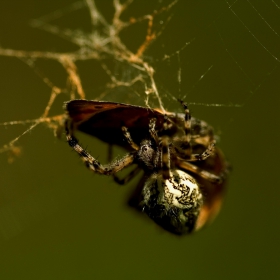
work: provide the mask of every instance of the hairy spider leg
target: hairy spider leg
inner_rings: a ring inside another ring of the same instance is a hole
[[[220,176],[213,174],[190,163],[183,160],[179,160],[178,158],[177,162],[178,168],[179,166],[182,170],[189,171],[190,171],[196,174],[202,178],[214,183],[222,183],[224,179],[222,173]]]
[[[169,137],[165,136],[164,135],[161,139],[161,143],[159,143],[159,139],[156,130],[155,131],[156,119],[154,118],[150,120],[149,127],[149,132],[156,144],[156,145],[160,147],[160,155],[161,169],[162,175],[164,179],[169,179],[171,176],[170,167],[171,169],[170,162],[170,157],[169,140],[168,142]],[[168,118],[165,114],[164,121],[164,122],[163,126],[166,131],[168,127],[167,123],[168,119]]]
[[[191,115],[188,107],[186,103],[185,104],[182,100],[178,100],[181,104],[184,110],[185,116],[184,114],[184,119],[179,117],[178,116],[177,121],[181,123],[175,123],[173,124],[180,128],[180,137],[175,138],[173,142],[173,146],[177,154],[179,154],[181,158],[182,158],[187,160],[192,157],[192,149],[191,142],[192,138],[191,137]]]
[[[159,142],[159,141],[157,133],[155,129],[156,122],[156,118],[152,118],[149,123],[149,132],[156,144],[157,146]]]
[[[215,149],[215,146],[216,142],[217,141],[213,140],[206,149],[203,153],[199,154],[191,154],[190,160],[189,158],[188,161],[201,161],[205,160],[214,153]]]
[[[184,124],[185,131],[184,135],[180,137],[180,141],[177,141],[177,145],[175,147],[177,153],[184,159],[188,161],[202,161],[206,159],[214,153],[216,141],[215,140],[211,141],[211,142],[203,153],[199,154],[193,154],[192,152],[191,139],[191,116],[190,112],[186,103],[185,103],[181,100],[179,100],[179,101],[183,107],[185,113]]]
[[[89,169],[94,172],[105,175],[110,175],[114,174],[133,163],[134,159],[135,152],[130,153],[126,155],[122,158],[115,161],[109,164],[103,166],[99,161],[94,158],[83,148],[79,145],[78,141],[75,137],[70,131],[69,126],[69,122],[67,119],[65,122],[65,128],[66,138],[68,143],[80,156],[84,162],[88,169]]]
[[[181,100],[179,100],[179,101],[183,107],[185,115],[185,128],[186,134],[189,134],[191,129],[191,115],[188,107],[186,103]]]
[[[113,174],[114,181],[119,184],[122,185],[123,185],[129,182],[135,176],[142,170],[137,166],[136,168],[135,168],[130,172],[123,178],[119,178],[116,174]],[[139,146],[133,141],[131,136],[128,130],[124,125],[122,128],[123,134],[126,139],[128,143],[133,149],[137,151],[139,150]]]
[[[162,171],[162,175],[164,179],[168,179],[171,177],[170,166],[170,153],[168,139],[167,137],[163,137],[162,142],[161,149],[161,153]]]
[[[122,129],[124,137],[125,135],[126,140],[131,147],[135,150],[137,151],[139,150],[139,146],[133,141],[131,136],[127,128],[128,127],[123,126]]]

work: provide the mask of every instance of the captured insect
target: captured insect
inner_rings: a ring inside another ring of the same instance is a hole
[[[143,177],[130,200],[131,205],[144,212],[159,225],[170,232],[180,235],[196,231],[212,221],[219,211],[223,199],[228,172],[228,165],[221,150],[215,147],[216,141],[212,127],[203,121],[192,117],[186,104],[180,100],[183,113],[165,113],[158,109],[153,109],[126,104],[102,101],[86,100],[73,100],[65,103],[65,108],[67,116],[65,123],[65,129],[67,142],[80,156],[90,170],[96,173],[113,176],[118,183],[123,184],[129,181],[141,170],[145,171]],[[124,157],[115,160],[108,164],[104,165],[82,148],[74,134],[75,129],[93,136],[111,145],[117,145],[125,148],[128,152]],[[133,164],[135,168],[123,179],[118,178],[116,173]]]

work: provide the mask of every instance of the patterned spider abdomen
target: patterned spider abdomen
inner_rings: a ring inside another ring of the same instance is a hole
[[[183,234],[192,232],[196,226],[196,222],[200,212],[203,202],[203,196],[199,187],[195,179],[184,171],[178,170],[172,170],[170,179],[164,179],[161,174],[156,173],[150,176],[146,182],[142,191],[142,198],[141,205],[144,212],[158,224],[167,230],[177,234]]]

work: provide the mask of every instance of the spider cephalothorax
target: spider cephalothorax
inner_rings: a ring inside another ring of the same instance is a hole
[[[225,177],[227,172],[227,165],[221,152],[215,148],[215,140],[212,128],[204,122],[191,117],[187,106],[182,102],[186,114],[176,114],[170,113],[164,114],[158,110],[118,103],[81,100],[74,100],[65,104],[68,115],[66,122],[66,137],[69,144],[81,157],[89,169],[99,174],[112,175],[118,183],[125,183],[135,176],[139,170],[144,170],[145,183],[135,192],[137,203],[136,207],[147,213],[149,217],[168,231],[178,234],[188,233],[201,227],[213,219],[219,210],[223,194]],[[72,132],[75,128],[102,139],[110,144],[116,144],[131,150],[127,155],[106,165],[102,165],[79,145]],[[136,164],[136,168],[129,173],[127,177],[121,180],[115,174],[131,164]]]

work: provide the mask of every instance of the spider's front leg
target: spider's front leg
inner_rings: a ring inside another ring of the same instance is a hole
[[[156,118],[152,118],[149,123],[149,132],[152,138],[155,142],[156,145],[158,145],[159,141],[157,133],[155,129],[156,122]]]
[[[69,122],[67,119],[65,123],[65,128],[66,138],[69,145],[77,152],[84,162],[87,167],[92,171],[96,173],[107,175],[111,175],[116,173],[121,170],[125,167],[133,163],[134,161],[135,156],[135,152],[130,153],[125,156],[124,157],[104,166],[97,160],[88,153],[83,147],[79,145],[78,141],[75,137],[70,131],[69,126]]]
[[[190,161],[201,161],[205,160],[215,152],[215,146],[216,142],[212,134],[213,133],[212,129],[205,130],[204,133],[208,132],[206,133],[208,134],[203,135],[204,137],[208,136],[209,138],[208,142],[204,143],[199,143],[200,137],[195,140],[193,138],[191,115],[188,108],[187,104],[180,100],[179,100],[183,107],[185,112],[184,123],[184,131],[185,131],[184,135],[180,137],[180,139],[175,141],[175,149],[179,157],[185,160]],[[193,141],[198,142],[198,144],[202,144],[205,146],[205,150],[203,153],[199,154],[193,154]],[[197,125],[196,125],[195,129],[197,130],[197,126],[200,128],[199,132],[200,134],[202,129],[201,125]]]
[[[169,148],[168,137],[164,136],[162,138],[160,143],[155,127],[156,123],[156,119],[154,118],[150,120],[149,127],[149,132],[152,138],[155,142],[156,146],[158,146],[160,151],[160,162],[158,163],[161,167],[162,174],[164,179],[168,179],[171,177],[170,166],[170,152]],[[166,129],[167,127],[167,116],[165,116],[164,125],[163,125]]]
[[[192,154],[191,135],[191,115],[189,110],[187,104],[182,101],[183,100],[178,100],[181,104],[183,107],[185,113],[184,117],[180,116],[179,115],[176,119],[176,124],[173,125],[177,127],[177,129],[176,134],[172,141],[172,146],[173,146],[176,153],[177,154],[183,159],[188,159],[190,158]]]
[[[184,117],[185,121],[185,128],[186,134],[189,134],[191,129],[191,115],[188,107],[186,103],[185,103],[181,100],[179,100],[179,101],[183,107],[185,114],[185,119]]]
[[[140,170],[138,166],[135,168],[123,178],[119,178],[116,174],[113,174],[114,179],[118,184],[123,185],[127,183],[132,179],[138,174]],[[137,151],[139,150],[139,146],[134,142],[127,128],[128,127],[123,126],[122,128],[123,134],[126,139],[128,143],[133,149]]]
[[[123,134],[126,139],[128,143],[133,149],[137,151],[138,149],[139,151],[139,146],[133,141],[131,136],[127,128],[128,127],[123,126],[122,128]]]
[[[163,137],[162,141],[161,152],[161,160],[162,168],[161,166],[163,178],[165,179],[169,179],[171,176],[170,167],[171,169],[170,162],[170,151],[167,137]]]

